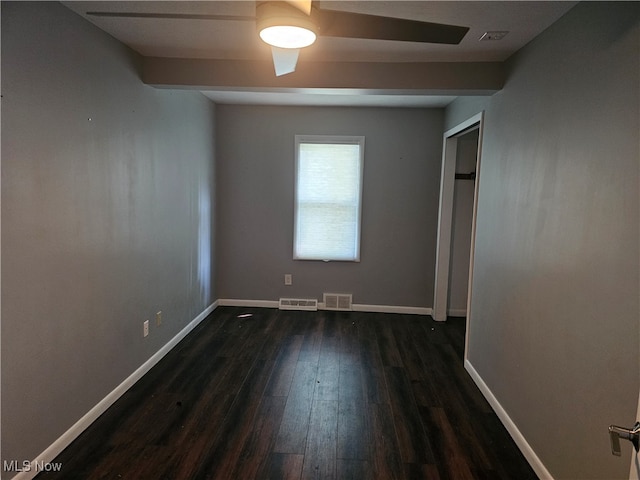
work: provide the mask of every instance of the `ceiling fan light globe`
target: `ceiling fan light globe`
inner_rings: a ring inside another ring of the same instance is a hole
[[[312,31],[303,27],[288,25],[275,25],[263,28],[259,33],[260,38],[266,43],[274,47],[297,49],[309,46],[315,42],[316,38],[316,34]]]

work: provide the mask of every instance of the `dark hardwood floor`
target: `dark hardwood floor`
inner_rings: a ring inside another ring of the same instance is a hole
[[[219,307],[54,460],[63,464],[61,473],[41,473],[37,479],[360,479],[532,479],[537,478],[463,367],[464,319],[454,318],[440,324],[421,316],[348,312],[292,312],[270,309]]]

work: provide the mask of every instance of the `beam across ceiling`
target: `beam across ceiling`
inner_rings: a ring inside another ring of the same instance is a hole
[[[142,79],[144,83],[157,87],[205,90],[226,89],[268,90],[283,89],[299,91],[313,89],[349,89],[383,93],[387,92],[428,95],[492,95],[503,87],[505,79],[504,67],[502,62],[464,62],[380,63],[358,62],[301,62],[294,73],[279,78],[274,75],[272,62],[267,61],[195,59],[142,57]]]

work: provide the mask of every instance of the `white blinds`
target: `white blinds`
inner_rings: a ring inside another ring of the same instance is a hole
[[[296,136],[297,172],[296,177],[296,195],[294,235],[294,258],[299,259],[359,261],[360,209],[362,182],[364,137],[318,137]]]

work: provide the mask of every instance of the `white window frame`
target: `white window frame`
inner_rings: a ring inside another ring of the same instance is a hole
[[[293,256],[294,260],[310,260],[333,261],[360,262],[361,224],[362,210],[362,200],[364,164],[364,156],[365,136],[359,136],[314,135],[295,135],[295,169],[294,212],[294,221]],[[299,198],[298,200],[299,164],[299,157],[300,145],[305,143],[326,144],[334,144],[359,145],[359,182],[358,203],[356,223],[355,242],[355,257],[346,259],[344,258],[323,258],[312,256],[302,256],[297,254],[298,212]]]

